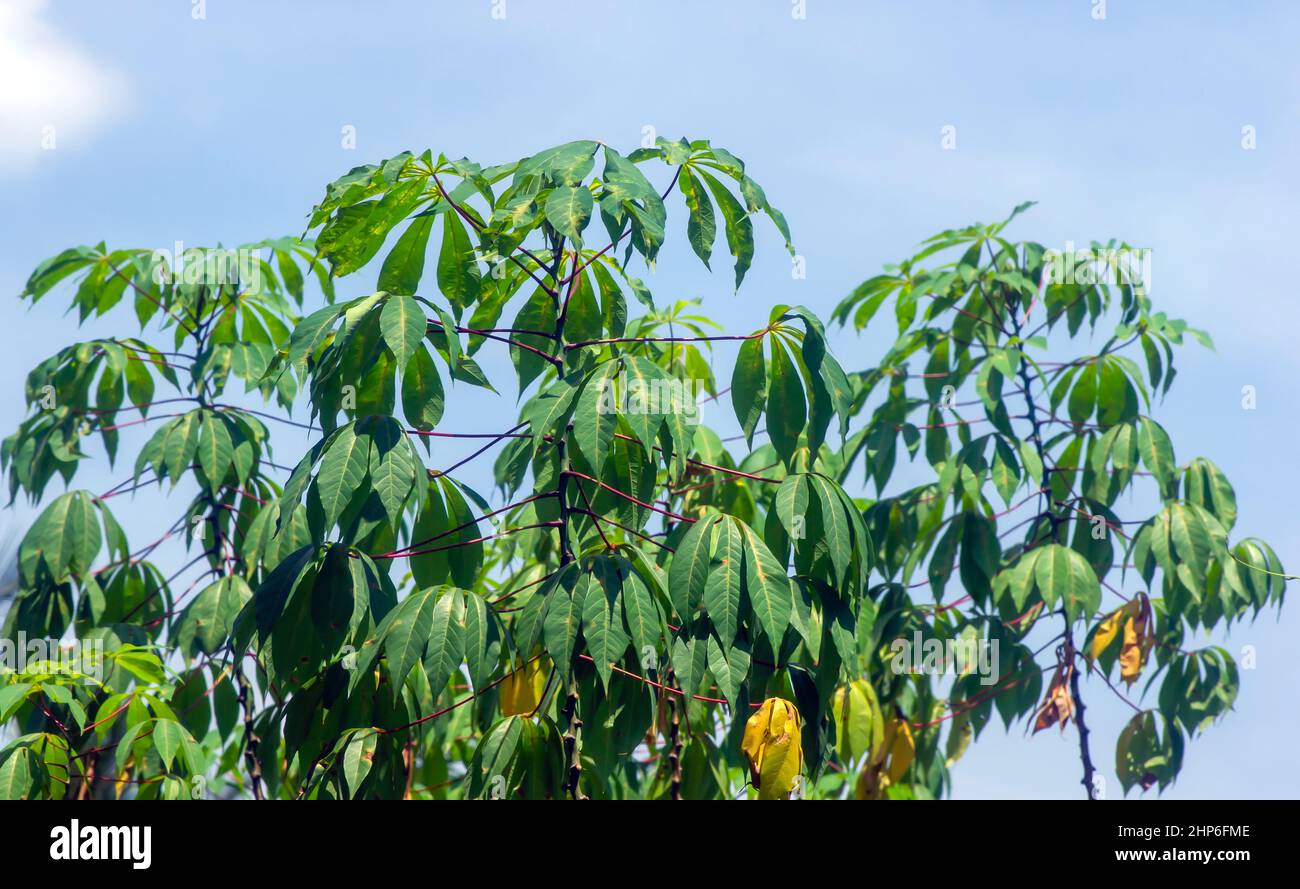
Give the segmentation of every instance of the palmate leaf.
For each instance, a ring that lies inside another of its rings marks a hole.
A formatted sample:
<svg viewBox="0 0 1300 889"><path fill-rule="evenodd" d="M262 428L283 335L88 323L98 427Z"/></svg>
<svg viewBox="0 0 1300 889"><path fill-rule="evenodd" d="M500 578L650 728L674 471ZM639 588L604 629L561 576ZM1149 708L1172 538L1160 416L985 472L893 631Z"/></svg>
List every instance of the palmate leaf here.
<svg viewBox="0 0 1300 889"><path fill-rule="evenodd" d="M212 412L203 412L196 443L196 457L211 490L215 492L221 488L234 459L234 444L228 427L224 418Z"/></svg>
<svg viewBox="0 0 1300 889"><path fill-rule="evenodd" d="M237 575L222 578L203 589L187 607L176 627L177 644L183 649L195 654L215 655L223 647L233 628L236 617L253 595L251 590L243 577Z"/></svg>
<svg viewBox="0 0 1300 889"><path fill-rule="evenodd" d="M602 559L596 562L591 573L584 572L579 584L583 591L574 598L582 598L582 630L588 652L603 683L608 687L612 666L621 659L629 644L629 638L623 625L623 601L622 580L616 565Z"/></svg>
<svg viewBox="0 0 1300 889"><path fill-rule="evenodd" d="M1039 591L1048 607L1055 608L1059 604L1064 607L1067 619L1074 621L1081 617L1089 618L1096 613L1101 600L1100 586L1091 567L1083 557L1073 550L1058 544L1050 544L1037 551L1034 561L1034 578Z"/></svg>
<svg viewBox="0 0 1300 889"><path fill-rule="evenodd" d="M102 538L93 500L90 494L84 491L70 491L56 499L36 520L19 545L19 563L24 583L35 584L38 567L43 565L50 573L52 580L59 583L73 574L83 574L89 571L102 545Z"/></svg>

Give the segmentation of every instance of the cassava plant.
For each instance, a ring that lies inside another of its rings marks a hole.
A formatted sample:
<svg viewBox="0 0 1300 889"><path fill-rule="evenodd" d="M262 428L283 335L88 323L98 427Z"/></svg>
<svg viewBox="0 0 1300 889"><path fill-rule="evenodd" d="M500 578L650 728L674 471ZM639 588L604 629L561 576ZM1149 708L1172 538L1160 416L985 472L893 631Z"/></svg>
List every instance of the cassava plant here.
<svg viewBox="0 0 1300 889"><path fill-rule="evenodd" d="M885 582L870 590L874 627L866 671L919 729L917 781L933 792L944 786L949 766L997 713L1007 725L1032 716L1032 731L1076 723L1084 789L1092 799L1106 793L1092 751L1080 679L1092 675L1135 712L1115 742L1114 768L1123 790L1168 786L1182 767L1185 742L1229 711L1238 691L1238 669L1226 648L1189 646L1192 631L1209 631L1282 602L1285 580L1275 551L1257 538L1228 543L1237 514L1234 491L1221 471L1205 457L1178 464L1169 434L1150 415L1153 401L1167 393L1175 377L1174 350L1189 335L1210 347L1209 335L1154 310L1147 289L1151 253L1114 241L1067 253L1004 238L1003 229L1031 204L1023 204L1005 221L943 232L925 242L920 252L855 289L834 311L836 320L863 330L887 301L893 302L899 337L877 366L853 376L855 413L868 418L837 456L835 477L843 484L857 460L881 495L864 513ZM1001 671L996 677L961 675L941 698L927 682L896 676L882 642L908 637L941 642L964 638L999 644ZM923 452L931 477L884 496L901 447L912 459ZM1141 706L1110 680L1116 671L1126 687L1160 685L1151 706ZM1070 341L1099 329L1103 340L1095 352L1066 356ZM942 752L937 727L949 723Z"/></svg>
<svg viewBox="0 0 1300 889"><path fill-rule="evenodd" d="M69 484L96 436L113 462L123 427L158 423L123 482L100 494L73 489L50 502L19 546L20 590L3 626L6 641L71 638L76 660L49 649L0 676L0 716L18 735L0 750L0 797L525 798L941 797L950 787L950 765L997 709L1007 723L1031 715L1037 728L1076 719L1088 791L1095 787L1079 679L1165 675L1156 706L1141 711L1117 742L1124 787L1172 781L1188 736L1230 707L1237 673L1223 650L1183 651L1185 628L1210 627L1282 599L1281 565L1263 542L1226 542L1236 514L1231 487L1207 460L1177 466L1167 434L1142 412L1157 389L1167 389L1185 326L1155 313L1137 285L1056 281L1040 246L1005 242L1002 224L943 233L897 270L865 282L835 313L860 329L893 298L900 338L876 368L847 374L830 352L822 322L806 307L776 306L760 331L725 335L690 302L657 303L630 267L658 260L671 206L684 211L686 241L707 267L721 227L739 288L753 258L756 218L765 214L793 254L786 222L737 157L707 141L660 141L625 155L597 141L571 142L498 167L408 152L331 182L301 238L191 252L180 264L149 250L71 249L40 265L21 296L36 302L64 279L79 278L73 301L82 319L108 314L129 295L142 328L162 339L101 339L66 347L28 376L29 419L3 445L11 493L40 501L55 474ZM520 404L514 424L447 426L446 387L466 385L513 413L475 357L495 348L510 355ZM900 668L912 639L999 645L998 676ZM159 539L131 544L109 509L114 496L154 497L178 486L193 495ZM1050 363L1035 355L1060 320L1072 335L1116 312L1120 325L1096 355ZM1149 476L1162 502L1153 518L1130 526L1111 511L1121 491ZM935 478L886 496L900 438L910 456L924 449ZM301 460L273 463L269 422L306 428L313 440ZM701 407L726 397L741 433L725 439L701 422ZM335 298L336 280L378 266L375 293ZM494 458L495 492L470 489L462 467ZM879 496L868 500L845 490L860 458ZM326 305L299 319L306 279L315 277ZM728 390L714 378L714 353L736 356ZM986 416L963 419L962 390L972 389ZM300 418L242 405L251 392ZM451 438L474 449L458 461L443 454ZM1143 348L1148 377L1121 350Z"/></svg>

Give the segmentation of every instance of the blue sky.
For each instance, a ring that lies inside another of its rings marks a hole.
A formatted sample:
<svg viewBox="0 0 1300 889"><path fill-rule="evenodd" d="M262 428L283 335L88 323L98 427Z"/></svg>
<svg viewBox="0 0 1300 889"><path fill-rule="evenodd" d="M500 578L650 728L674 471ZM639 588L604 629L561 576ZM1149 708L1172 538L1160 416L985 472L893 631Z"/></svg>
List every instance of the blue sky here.
<svg viewBox="0 0 1300 889"><path fill-rule="evenodd" d="M1285 3L1107 3L1099 21L1092 1L855 3L808 0L801 20L789 0L629 3L505 1L505 18L493 18L493 0L454 3L206 0L204 19L184 0L100 4L6 0L0 15L0 170L7 223L0 244L0 291L16 294L33 265L64 247L104 239L112 246L232 243L298 232L325 183L347 169L410 148L498 163L571 138L598 138L631 149L649 125L665 137L709 138L739 154L789 220L808 278L795 281L775 233L761 224L757 260L738 296L726 271L708 277L680 240L670 243L649 283L660 301L696 296L733 333L756 329L775 302L802 303L825 315L853 285L939 229L999 217L1023 199L1041 202L1011 232L1053 247L1117 237L1154 249L1152 297L1165 311L1212 331L1218 351L1184 348L1177 384L1155 415L1172 434L1181 459L1209 455L1234 482L1242 515L1235 533L1271 540L1292 571L1300 565L1300 521L1293 507L1300 311L1285 264L1300 219L1298 7ZM1294 607L1236 629L1229 650L1255 645L1259 668L1244 673L1237 711L1190 746L1183 775L1166 797L1300 796L1290 743L1300 726L1300 674L1293 659L1300 618ZM1075 733L1007 736L994 725L954 771L956 797L1079 795ZM77 333L57 298L30 310L10 304L0 425L8 431L23 415L19 390L26 371ZM1095 680L1085 685L1096 758L1113 780L1113 743L1128 709ZM837 333L833 345L848 368L870 366L891 338L887 328L861 337ZM489 429L505 428L514 415L510 398L489 405L458 390L450 402ZM145 498L119 507L131 530L146 535L158 505ZM298 432L278 437L280 460L294 459L308 440ZM372 290L377 267L344 280L347 296ZM99 490L121 476L92 469L77 484ZM135 323L125 316L92 331L132 335ZM1241 409L1243 385L1257 387L1257 409ZM356 150L340 146L344 126L356 127ZM41 150L42 129L54 125L55 150ZM955 126L956 148L944 151L940 132ZM1253 127L1255 148L1243 149L1243 127ZM719 375L730 377L730 355L719 354ZM705 418L727 428L728 410ZM1 519L19 528L26 511Z"/></svg>

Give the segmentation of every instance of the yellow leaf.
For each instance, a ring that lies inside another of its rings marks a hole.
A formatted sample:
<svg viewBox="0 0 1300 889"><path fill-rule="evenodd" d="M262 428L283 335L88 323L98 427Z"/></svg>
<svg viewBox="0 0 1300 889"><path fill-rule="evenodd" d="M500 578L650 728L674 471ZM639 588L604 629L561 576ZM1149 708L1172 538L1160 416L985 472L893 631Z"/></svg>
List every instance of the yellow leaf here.
<svg viewBox="0 0 1300 889"><path fill-rule="evenodd" d="M1152 616L1149 601L1144 593L1140 593L1129 603L1134 613L1124 624L1123 639L1119 660L1122 679L1130 686L1135 682L1142 670L1146 656L1154 642L1152 627Z"/></svg>
<svg viewBox="0 0 1300 889"><path fill-rule="evenodd" d="M1116 610L1106 617L1094 634L1089 651L1089 658L1095 661L1114 640L1119 630L1121 620L1125 613L1127 605Z"/></svg>
<svg viewBox="0 0 1300 889"><path fill-rule="evenodd" d="M888 776L891 783L897 783L907 771L915 758L915 744L910 725L904 719L894 719L893 739L890 745Z"/></svg>
<svg viewBox="0 0 1300 889"><path fill-rule="evenodd" d="M507 716L521 715L530 716L537 710L545 688L547 673L543 658L539 657L517 668L504 679L500 686L500 699L502 715Z"/></svg>
<svg viewBox="0 0 1300 889"><path fill-rule="evenodd" d="M883 799L888 785L888 778L880 775L878 766L868 764L861 772L855 785L854 798L858 800L878 800Z"/></svg>
<svg viewBox="0 0 1300 889"><path fill-rule="evenodd" d="M799 736L786 733L775 740L767 747L762 761L761 778L759 785L759 799L784 799L789 797L802 770L802 760L801 741Z"/></svg>
<svg viewBox="0 0 1300 889"><path fill-rule="evenodd" d="M741 748L750 765L752 783L759 792L759 799L781 799L788 798L802 769L801 724L798 710L791 702L778 698L768 698L746 722Z"/></svg>
<svg viewBox="0 0 1300 889"><path fill-rule="evenodd" d="M837 690L832 700L832 714L836 724L836 742L843 761L853 760L877 750L881 742L884 722L876 694L869 680L858 679Z"/></svg>
<svg viewBox="0 0 1300 889"><path fill-rule="evenodd" d="M767 724L770 720L772 706L775 699L767 699L760 707L747 721L742 740L741 749L751 766L751 775L757 784L762 755L762 748Z"/></svg>
<svg viewBox="0 0 1300 889"><path fill-rule="evenodd" d="M950 768L962 757L973 739L973 727L968 713L964 712L953 721L948 738L946 748L946 766Z"/></svg>

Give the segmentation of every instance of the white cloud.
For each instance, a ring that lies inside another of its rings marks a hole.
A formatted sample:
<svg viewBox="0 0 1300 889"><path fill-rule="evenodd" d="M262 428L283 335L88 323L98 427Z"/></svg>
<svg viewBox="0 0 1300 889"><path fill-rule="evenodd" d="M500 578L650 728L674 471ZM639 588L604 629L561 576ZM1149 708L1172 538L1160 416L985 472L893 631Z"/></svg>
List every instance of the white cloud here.
<svg viewBox="0 0 1300 889"><path fill-rule="evenodd" d="M45 21L44 0L5 0L0 5L0 174L22 171L34 166L53 139L54 150L82 148L124 109L129 91L125 76L72 43Z"/></svg>

